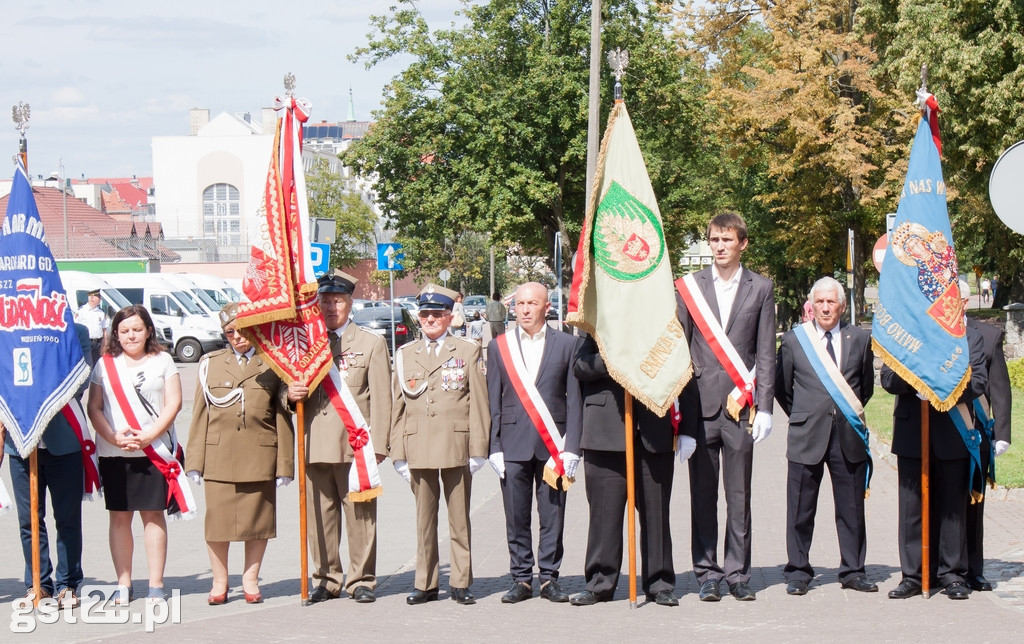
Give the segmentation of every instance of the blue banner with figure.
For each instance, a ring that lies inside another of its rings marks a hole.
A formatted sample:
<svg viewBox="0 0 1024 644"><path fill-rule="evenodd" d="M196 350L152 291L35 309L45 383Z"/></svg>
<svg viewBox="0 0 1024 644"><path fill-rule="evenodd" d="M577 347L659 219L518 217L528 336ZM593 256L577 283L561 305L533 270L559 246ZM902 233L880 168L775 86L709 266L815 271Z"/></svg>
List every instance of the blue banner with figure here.
<svg viewBox="0 0 1024 644"><path fill-rule="evenodd" d="M84 359L65 292L39 216L32 189L23 166L19 162L14 178L0 235L0 420L23 458L27 457L37 445L48 423L68 402L88 377L89 369Z"/></svg>
<svg viewBox="0 0 1024 644"><path fill-rule="evenodd" d="M927 396L933 407L940 411L948 411L954 405L970 378L968 347L963 310L958 287L958 268L947 210L946 195L939 154L927 119L922 118L911 149L907 174L879 281L879 300L875 307L872 325L872 340L875 353L908 383Z"/></svg>

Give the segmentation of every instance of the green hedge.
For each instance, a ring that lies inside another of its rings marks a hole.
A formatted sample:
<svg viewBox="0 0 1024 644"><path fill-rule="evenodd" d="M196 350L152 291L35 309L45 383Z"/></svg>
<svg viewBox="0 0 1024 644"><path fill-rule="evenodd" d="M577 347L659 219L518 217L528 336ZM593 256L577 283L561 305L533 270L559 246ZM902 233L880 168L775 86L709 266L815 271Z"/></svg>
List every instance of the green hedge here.
<svg viewBox="0 0 1024 644"><path fill-rule="evenodd" d="M1024 389L1024 358L1020 358L1007 363L1011 385L1015 388L1020 389Z"/></svg>

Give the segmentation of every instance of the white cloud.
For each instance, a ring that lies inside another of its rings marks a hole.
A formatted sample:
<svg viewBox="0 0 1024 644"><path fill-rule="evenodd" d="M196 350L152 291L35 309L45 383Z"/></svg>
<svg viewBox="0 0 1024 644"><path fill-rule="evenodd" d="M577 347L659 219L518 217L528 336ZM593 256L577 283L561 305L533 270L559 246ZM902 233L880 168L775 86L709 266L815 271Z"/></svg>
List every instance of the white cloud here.
<svg viewBox="0 0 1024 644"><path fill-rule="evenodd" d="M51 97L52 101L58 105L80 105L86 102L86 95L76 87L66 86L58 88L52 92Z"/></svg>

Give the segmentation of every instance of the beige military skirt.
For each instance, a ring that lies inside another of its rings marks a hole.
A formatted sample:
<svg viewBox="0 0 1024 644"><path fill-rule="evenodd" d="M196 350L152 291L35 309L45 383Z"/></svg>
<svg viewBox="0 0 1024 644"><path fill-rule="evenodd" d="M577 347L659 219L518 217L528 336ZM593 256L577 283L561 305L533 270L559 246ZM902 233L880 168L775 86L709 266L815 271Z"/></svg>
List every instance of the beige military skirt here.
<svg viewBox="0 0 1024 644"><path fill-rule="evenodd" d="M243 541L276 538L276 486L275 479L267 481L234 483L205 480L203 486L206 502L205 525L205 539L210 542Z"/></svg>

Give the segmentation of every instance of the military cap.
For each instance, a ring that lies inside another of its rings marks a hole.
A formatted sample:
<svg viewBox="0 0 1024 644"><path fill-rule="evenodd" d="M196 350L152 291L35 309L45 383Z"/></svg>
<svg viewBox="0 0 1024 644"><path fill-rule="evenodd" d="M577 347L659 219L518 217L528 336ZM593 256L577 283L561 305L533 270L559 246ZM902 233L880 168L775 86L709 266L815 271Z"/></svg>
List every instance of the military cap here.
<svg viewBox="0 0 1024 644"><path fill-rule="evenodd" d="M358 279L338 269L334 269L318 279L319 293L332 293L353 294Z"/></svg>
<svg viewBox="0 0 1024 644"><path fill-rule="evenodd" d="M420 308L430 310L452 309L454 305L458 292L445 288L429 282L418 295L418 303Z"/></svg>
<svg viewBox="0 0 1024 644"><path fill-rule="evenodd" d="M223 306L219 313L219 318L222 329L235 321L237 317L239 304L232 302Z"/></svg>

